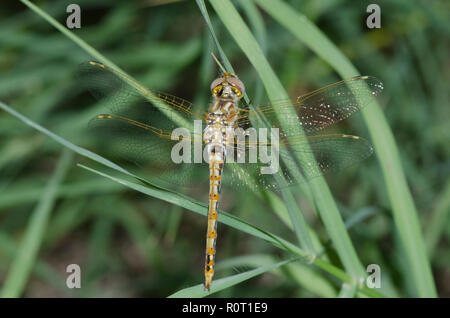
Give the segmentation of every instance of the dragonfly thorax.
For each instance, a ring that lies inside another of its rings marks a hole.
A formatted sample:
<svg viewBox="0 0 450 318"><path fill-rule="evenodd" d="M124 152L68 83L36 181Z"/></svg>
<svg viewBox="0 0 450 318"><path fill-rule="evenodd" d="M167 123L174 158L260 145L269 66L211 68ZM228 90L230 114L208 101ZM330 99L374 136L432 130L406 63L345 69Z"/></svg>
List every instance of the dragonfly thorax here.
<svg viewBox="0 0 450 318"><path fill-rule="evenodd" d="M213 101L210 106L208 114L206 118L207 125L203 134L203 139L206 145L209 156L209 162L215 160L215 156L222 156L222 161L226 155L226 146L234 142L234 136L233 132L238 119L240 110L238 106L239 100L242 96L241 89L243 89L243 85L237 85L241 82L235 77L231 77L227 74L213 82L212 87ZM235 79L235 83L231 81Z"/></svg>
<svg viewBox="0 0 450 318"><path fill-rule="evenodd" d="M234 142L234 128L235 124L234 115L231 119L228 114L217 112L214 113L209 113L207 116L207 125L203 132L203 139L206 145L209 161L214 160L214 153L221 153L222 161L226 155L226 146Z"/></svg>
<svg viewBox="0 0 450 318"><path fill-rule="evenodd" d="M206 120L208 124L220 123L225 126L230 126L234 125L234 122L238 119L238 115L240 111L239 107L237 106L238 102L238 98L221 98L215 97L213 102L210 106L209 111Z"/></svg>

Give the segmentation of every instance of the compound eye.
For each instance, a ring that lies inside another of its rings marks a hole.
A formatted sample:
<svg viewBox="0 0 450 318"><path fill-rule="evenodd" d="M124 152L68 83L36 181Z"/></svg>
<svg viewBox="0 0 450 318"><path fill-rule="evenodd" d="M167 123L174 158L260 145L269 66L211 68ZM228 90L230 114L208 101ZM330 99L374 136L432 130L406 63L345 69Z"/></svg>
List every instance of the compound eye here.
<svg viewBox="0 0 450 318"><path fill-rule="evenodd" d="M223 82L223 78L221 76L220 78L216 78L211 84L210 89L212 91Z"/></svg>
<svg viewBox="0 0 450 318"><path fill-rule="evenodd" d="M213 88L212 89L212 95L217 96L222 89L223 89L223 85L219 84L221 85L216 86Z"/></svg>
<svg viewBox="0 0 450 318"><path fill-rule="evenodd" d="M245 86L237 77L233 76L231 78L230 76L227 80L233 87L233 89L238 96L238 97L242 97L245 93ZM236 87L239 92L238 94L235 89Z"/></svg>
<svg viewBox="0 0 450 318"><path fill-rule="evenodd" d="M232 88L234 92L237 96L239 98L243 97L242 96L242 94L240 90L236 87L232 86Z"/></svg>

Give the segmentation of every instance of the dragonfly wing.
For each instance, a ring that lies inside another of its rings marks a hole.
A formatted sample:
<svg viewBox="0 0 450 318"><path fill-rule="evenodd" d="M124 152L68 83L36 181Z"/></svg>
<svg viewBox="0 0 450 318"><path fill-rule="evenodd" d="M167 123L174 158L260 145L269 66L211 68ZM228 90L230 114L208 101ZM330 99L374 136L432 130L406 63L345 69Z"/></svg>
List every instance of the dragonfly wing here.
<svg viewBox="0 0 450 318"><path fill-rule="evenodd" d="M178 120L178 126L183 121L191 121L195 119L200 119L205 120L204 111L186 100L166 93L151 90L123 73L96 62L87 62L81 64L78 70L77 76L81 85L89 90L94 97L98 99L106 99L105 101L109 110L114 113L119 113L129 109L130 104L137 104L147 109L150 115L156 112L162 112L172 120Z"/></svg>
<svg viewBox="0 0 450 318"><path fill-rule="evenodd" d="M78 74L81 84L88 89L97 99L103 99L110 113L98 115L89 123L89 136L98 141L98 150L107 157L116 161L123 159L140 167L145 171L144 176L157 179L162 184L184 186L193 184L191 177L201 175L201 164L175 163L171 157L173 148L181 140L172 140L172 134L180 129L185 132L185 142L201 144L202 140L201 135L196 137L193 129L195 120L204 121L204 116L194 111L194 106L189 102L180 98L163 93L149 90L141 84L130 78L126 75L97 62L89 62L81 65ZM141 169L136 175L142 175ZM208 170L206 167L205 172L207 177Z"/></svg>
<svg viewBox="0 0 450 318"><path fill-rule="evenodd" d="M244 163L234 163L226 165L224 173L224 183L236 188L255 190L271 189L278 190L282 188L299 184L331 172L337 172L363 161L373 153L373 148L368 141L360 137L348 135L337 134L333 135L308 136L288 141L281 140L278 149L274 145L272 150L270 144L265 157L261 162L261 153L258 148L258 163L250 163L249 152L257 146L246 146L244 155L246 159ZM276 173L280 173L284 180L276 177Z"/></svg>
<svg viewBox="0 0 450 318"><path fill-rule="evenodd" d="M191 188L208 179L208 165L202 162L194 163L194 147L204 147L201 138L196 138L192 132L185 130L185 140L173 140L156 134L141 122L130 122L131 119L112 115L101 115L91 121L88 129L98 142L97 150L106 157L118 162L122 160L133 164L134 168L139 168L135 174L154 181L163 186L187 187Z"/></svg>
<svg viewBox="0 0 450 318"><path fill-rule="evenodd" d="M294 100L281 100L270 105L255 108L254 110L244 110L239 123L241 127L245 127L258 120L261 116L266 118L272 127L280 127L280 136L287 137L298 136L298 126L300 125L306 134L315 133L324 129L351 116L369 103L369 95L376 96L380 94L383 89L383 84L377 78L369 76L360 76L338 82L301 96Z"/></svg>
<svg viewBox="0 0 450 318"><path fill-rule="evenodd" d="M372 145L365 139L357 136L349 135L336 134L334 135L328 135L312 136L306 137L307 141L294 141L289 144L287 148L280 150L280 158L282 162L281 167L285 170L290 170L287 168L295 163L299 168L303 176L308 180L328 173L341 171L362 161L369 157L373 152Z"/></svg>

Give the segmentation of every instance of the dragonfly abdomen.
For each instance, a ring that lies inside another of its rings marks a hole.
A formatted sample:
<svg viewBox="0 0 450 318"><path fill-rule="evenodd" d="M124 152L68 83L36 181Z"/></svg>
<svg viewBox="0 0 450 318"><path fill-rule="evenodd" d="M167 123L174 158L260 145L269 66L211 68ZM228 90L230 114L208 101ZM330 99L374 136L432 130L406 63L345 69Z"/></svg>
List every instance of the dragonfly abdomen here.
<svg viewBox="0 0 450 318"><path fill-rule="evenodd" d="M208 156L210 181L208 216L208 224L206 238L205 279L205 289L209 291L214 273L217 233L217 228L218 210L221 186L222 175L226 154L226 149L233 141L233 134L229 134L232 131L239 112L237 104L244 88L241 82L230 74L226 72L217 86L214 82L212 86L213 91L214 101L210 106L209 112L207 116L207 126L204 131L203 138L205 142ZM235 84L242 88L240 89L234 86ZM230 86L228 81L232 82Z"/></svg>
<svg viewBox="0 0 450 318"><path fill-rule="evenodd" d="M214 160L210 160L209 164L210 176L209 207L208 205L208 222L206 238L206 248L205 271L205 289L209 291L214 272L217 232L217 225L219 201L221 188L221 181L224 162L224 150L215 151Z"/></svg>

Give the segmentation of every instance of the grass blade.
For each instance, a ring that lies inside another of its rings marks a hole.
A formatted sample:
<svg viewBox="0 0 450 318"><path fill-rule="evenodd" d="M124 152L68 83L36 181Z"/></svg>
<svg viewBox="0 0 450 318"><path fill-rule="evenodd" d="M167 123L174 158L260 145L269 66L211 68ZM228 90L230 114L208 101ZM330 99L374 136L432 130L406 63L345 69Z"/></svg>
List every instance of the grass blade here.
<svg viewBox="0 0 450 318"><path fill-rule="evenodd" d="M424 297L436 297L436 289L427 255L415 205L408 187L401 163L399 152L392 133L380 107L373 101L371 107L365 107L362 112L374 145L377 156L381 166L387 190L391 204L395 223L397 228L410 265L417 296ZM342 78L348 78L359 75L358 71L336 46L311 22L304 16L298 13L289 5L278 0L255 0L266 12L287 29L296 37L336 70Z"/></svg>
<svg viewBox="0 0 450 318"><path fill-rule="evenodd" d="M295 201L291 191L288 189L282 189L281 193L286 204L293 227L296 235L301 247L308 251L311 255L312 258L315 253L314 247L312 241L312 240L307 229L307 225L299 208ZM198 0L198 4L210 30L214 37L217 46L220 47L220 45L216 37L206 9L202 0ZM226 62L227 67L228 71L235 73L226 56L222 49L220 49L221 54ZM279 174L277 182L282 184L286 182L283 176ZM246 94L244 98L248 104L249 99Z"/></svg>
<svg viewBox="0 0 450 318"><path fill-rule="evenodd" d="M78 146L57 135L24 116L5 104L0 101L0 108L22 121L26 124L43 133L64 146L83 156L87 157L91 159L130 176L134 176L131 173L110 161L88 150Z"/></svg>
<svg viewBox="0 0 450 318"><path fill-rule="evenodd" d="M230 1L226 0L210 0L211 4L232 36L258 73L263 83L269 98L273 101L288 98L287 94L268 62L254 37ZM366 276L366 274L360 262L346 230L343 222L327 184L323 178L315 178L310 184L322 219L338 253L347 271L358 280Z"/></svg>
<svg viewBox="0 0 450 318"><path fill-rule="evenodd" d="M308 261L308 264L313 264L342 281L348 283L354 283L354 279L338 268L319 258L309 259L310 255L293 244L271 233L246 222L224 211L220 211L218 221L222 224L224 224L256 237L260 238L272 244L277 247ZM207 206L191 198L159 188L149 188L142 185L108 175L104 173L88 167L81 165L81 167L99 175L110 179L134 190L179 206L196 213L207 216ZM365 295L371 297L384 297L383 295L365 286L359 290Z"/></svg>
<svg viewBox="0 0 450 318"><path fill-rule="evenodd" d="M428 253L431 259L432 258L439 240L445 229L446 224L448 224L450 213L450 179L448 179L446 185L437 200L435 208L432 212L431 217L427 225L425 234L425 238L427 246Z"/></svg>
<svg viewBox="0 0 450 318"><path fill-rule="evenodd" d="M279 267L287 264L295 260L295 258L260 267L246 272L223 278L214 280L214 281L209 292L204 290L203 284L201 284L191 287L183 289L169 296L169 298L182 298L203 297L208 296L212 294L235 285L271 270L275 269Z"/></svg>
<svg viewBox="0 0 450 318"><path fill-rule="evenodd" d="M2 297L20 297L25 287L39 251L40 246L42 241L55 200L56 190L61 182L72 160L73 153L66 149L63 153L61 157L54 173L42 194L41 199L33 212L31 216L22 241L19 248L18 252L11 265L2 290Z"/></svg>
<svg viewBox="0 0 450 318"><path fill-rule="evenodd" d="M27 0L19 0L23 3L53 26L94 58L110 68L116 75L133 87L141 94L148 99L164 114L170 119L179 124L180 127L189 127L193 125L180 115L177 113L168 111L166 107L161 106L165 104L161 100L155 97L148 89L133 78L94 48L91 46L53 18L37 6Z"/></svg>
<svg viewBox="0 0 450 318"><path fill-rule="evenodd" d="M62 145L81 155L89 158L117 171L141 181L145 184L149 184L151 187L146 187L141 184L132 183L128 181L110 176L96 170L82 166L84 168L121 184L135 190L151 196L182 207L199 214L207 216L207 207L193 199L182 195L150 184L144 180L134 175L104 158L81 147L77 146L58 136L24 116L14 110L0 101L0 108L23 121L28 125L47 135ZM219 222L227 225L264 240L282 249L299 257L309 260L309 264L313 264L344 282L353 282L352 278L340 269L318 258L308 259L310 255L293 244L279 237L250 224L230 214L221 211L219 218ZM360 291L370 297L384 297L375 291L365 288Z"/></svg>
<svg viewBox="0 0 450 318"><path fill-rule="evenodd" d="M63 295L70 296L71 292L67 287L65 283L65 278L59 273L51 266L47 263L42 260L37 259L32 269L32 275L45 282L52 286L61 292ZM19 250L19 246L14 238L10 236L3 232L0 232L0 249L2 253L3 261L0 265L1 270L5 270L9 264L10 260L15 258Z"/></svg>
<svg viewBox="0 0 450 318"><path fill-rule="evenodd" d="M273 274L284 277L287 276L289 280L294 282L299 285L299 286L320 297L331 298L337 295L335 288L329 280L319 272L314 270L313 268L300 262L293 262L285 266L283 270L273 270ZM241 268L256 268L262 266L269 265L275 262L276 258L270 255L264 254L252 254L248 255L235 257L221 261L217 268L223 269L226 268L239 270Z"/></svg>
<svg viewBox="0 0 450 318"><path fill-rule="evenodd" d="M89 54L104 64L109 66L117 70L120 70L120 68L84 41L78 37L67 28L59 23L59 22L49 15L44 11L34 4L27 0L19 0L37 14L43 18L54 27L70 39L70 40L78 45Z"/></svg>
<svg viewBox="0 0 450 318"><path fill-rule="evenodd" d="M341 289L338 296L340 298L354 298L356 294L357 290L355 285L352 285L344 283L343 285L342 283Z"/></svg>
<svg viewBox="0 0 450 318"><path fill-rule="evenodd" d="M223 63L225 64L226 69L234 74L235 74L234 70L230 62L224 52L218 40L208 14L204 0L196 0L197 4L202 15L205 21L213 39Z"/></svg>
<svg viewBox="0 0 450 318"><path fill-rule="evenodd" d="M200 202L192 198L187 197L181 194L157 187L149 187L112 176L94 169L80 164L79 166L87 170L119 183L129 188L164 201L184 208L193 212L206 216L207 214L207 205ZM219 222L235 228L243 232L265 240L289 252L309 260L308 254L296 246L281 238L262 229L252 225L230 214L220 210L219 219L218 217Z"/></svg>

